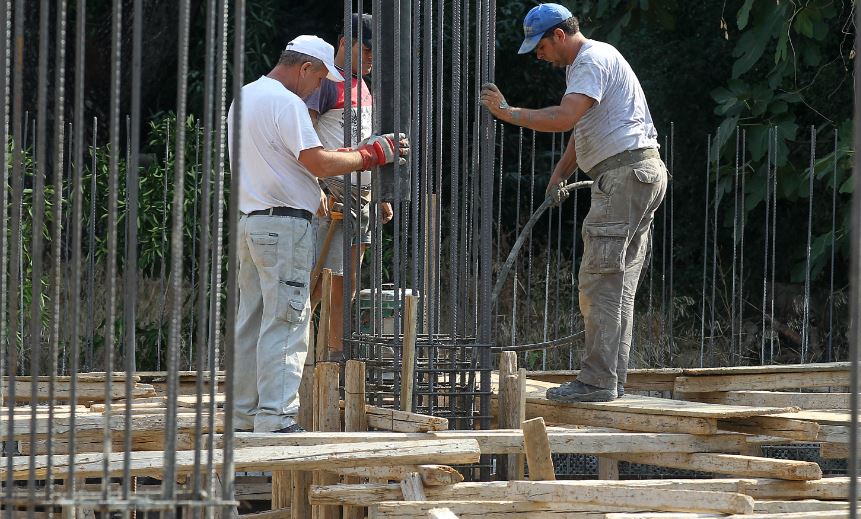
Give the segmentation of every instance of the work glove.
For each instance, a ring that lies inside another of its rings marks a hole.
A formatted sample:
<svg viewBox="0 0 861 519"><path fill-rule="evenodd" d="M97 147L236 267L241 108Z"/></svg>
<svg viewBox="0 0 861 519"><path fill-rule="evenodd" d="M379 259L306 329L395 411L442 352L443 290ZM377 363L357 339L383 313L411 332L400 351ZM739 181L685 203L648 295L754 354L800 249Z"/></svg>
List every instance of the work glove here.
<svg viewBox="0 0 861 519"><path fill-rule="evenodd" d="M409 141L404 133L398 135L399 143L395 141L395 133L391 133L377 136L371 136L360 144L357 149L363 157L363 170L367 170L387 164L392 163L397 158L400 165L406 164L406 158L409 154Z"/></svg>
<svg viewBox="0 0 861 519"><path fill-rule="evenodd" d="M553 200L551 206L554 207L558 206L567 199L570 194L566 181L561 182L551 187L549 191L547 196Z"/></svg>

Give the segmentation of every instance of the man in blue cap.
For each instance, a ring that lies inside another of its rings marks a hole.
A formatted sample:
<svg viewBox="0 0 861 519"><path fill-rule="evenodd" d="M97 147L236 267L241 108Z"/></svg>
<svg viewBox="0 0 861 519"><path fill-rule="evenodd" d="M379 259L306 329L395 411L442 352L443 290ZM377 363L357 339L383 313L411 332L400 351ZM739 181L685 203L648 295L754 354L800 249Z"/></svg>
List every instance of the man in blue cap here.
<svg viewBox="0 0 861 519"><path fill-rule="evenodd" d="M566 69L566 90L559 105L538 109L511 107L495 84L482 86L481 102L498 119L538 131L551 132L573 132L563 155L554 170L547 188L548 193L554 192L578 167L594 180L591 190L591 207L583 223L584 252L579 272L579 301L585 327L585 349L578 379L547 391L547 399L565 402L597 402L613 400L623 395L632 337L634 300L641 273L650 251L650 230L656 210L663 200L667 184L667 170L658 153L657 134L639 81L625 58L612 45L586 38L580 31L578 19L564 6L547 2L531 9L524 20L525 38L518 53L535 52L537 58Z"/></svg>

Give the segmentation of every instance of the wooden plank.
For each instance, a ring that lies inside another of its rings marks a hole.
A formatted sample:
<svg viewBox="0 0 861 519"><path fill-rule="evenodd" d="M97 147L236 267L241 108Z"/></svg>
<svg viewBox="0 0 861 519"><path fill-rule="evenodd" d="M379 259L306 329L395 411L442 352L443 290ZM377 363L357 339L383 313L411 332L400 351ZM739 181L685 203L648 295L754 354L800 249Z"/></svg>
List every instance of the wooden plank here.
<svg viewBox="0 0 861 519"><path fill-rule="evenodd" d="M729 375L756 374L810 373L829 372L835 371L840 372L848 372L851 366L849 362L834 362L830 363L817 363L773 365L738 366L722 367L698 368L682 368L683 375L688 376Z"/></svg>
<svg viewBox="0 0 861 519"><path fill-rule="evenodd" d="M848 444L842 443L822 443L820 446L820 457L824 459L848 459L849 453Z"/></svg>
<svg viewBox="0 0 861 519"><path fill-rule="evenodd" d="M849 426L851 423L851 413L847 410L805 410L790 415L782 414L776 416L779 418L791 418L799 420L803 420L817 423L821 425L842 426Z"/></svg>
<svg viewBox="0 0 861 519"><path fill-rule="evenodd" d="M552 455L544 421L541 417L522 422L523 435L530 480L535 481L548 480L555 480L555 471L552 459Z"/></svg>
<svg viewBox="0 0 861 519"><path fill-rule="evenodd" d="M819 429L819 433L817 437L817 441L822 442L848 444L850 431L849 432L849 427L843 426L839 426L821 425Z"/></svg>
<svg viewBox="0 0 861 519"><path fill-rule="evenodd" d="M540 403L527 400L526 407L526 418L543 417L547 422L565 424L585 425L634 431L666 433L683 433L703 435L710 435L718 433L717 420L710 418L688 417L679 416L675 417L601 410L578 408L571 405L548 401ZM496 398L490 404L496 413Z"/></svg>
<svg viewBox="0 0 861 519"><path fill-rule="evenodd" d="M353 360L347 360L345 368L345 391L344 424L345 432L361 432L361 437L367 437L367 420L365 411L366 399L366 371L364 362ZM343 519L364 519L364 510L359 507L343 507ZM345 483L355 484L361 482L361 478L353 476L345 477Z"/></svg>
<svg viewBox="0 0 861 519"><path fill-rule="evenodd" d="M341 428L340 419L339 394L339 364L331 362L323 362L316 365L316 372L317 396L315 400L315 404L318 415L317 424L317 430L324 432L340 432ZM319 519L340 519L340 508L331 506L323 506L315 513L312 508L312 514ZM335 484L339 482L339 475L320 471L314 474L314 482L320 484ZM331 283L331 271L324 270L324 291L326 287L326 276Z"/></svg>
<svg viewBox="0 0 861 519"><path fill-rule="evenodd" d="M846 501L831 501L809 500L783 500L775 501L763 500L755 502L754 509L754 513L779 514L807 512L828 511L847 510L850 504Z"/></svg>
<svg viewBox="0 0 861 519"><path fill-rule="evenodd" d="M849 477L836 477L812 481L791 481L771 479L739 478L600 481L590 480L558 482L566 485L601 488L626 487L651 489L740 493L758 499L784 500L805 499L832 500L847 500L849 485ZM425 488L428 500L489 500L498 501L510 499L521 501L539 500L544 494L540 484L519 488L524 493L514 494L508 482L465 483ZM354 504L358 506L365 506L382 501L394 501L404 499L398 484L360 484L311 488L311 499L316 502L330 504Z"/></svg>
<svg viewBox="0 0 861 519"><path fill-rule="evenodd" d="M413 390L415 371L415 362L417 330L417 316L418 298L415 296L410 295L405 296L404 307L402 355L400 401L402 411L413 411Z"/></svg>
<svg viewBox="0 0 861 519"><path fill-rule="evenodd" d="M626 390L643 391L672 391L676 377L682 374L683 370L679 368L661 368L659 369L635 369L629 370L625 386ZM567 370L563 371L527 371L527 377L532 380L541 381L557 385L576 379L580 370Z"/></svg>
<svg viewBox="0 0 861 519"><path fill-rule="evenodd" d="M607 453L696 452L735 452L747 447L747 438L744 434L724 433L713 435L696 435L679 433L599 432L548 427L547 432L552 453L573 453L598 455ZM367 441L412 441L424 439L473 439L478 441L482 454L516 454L524 452L523 433L519 430L440 431L425 433L413 433L367 432L360 436L346 433L327 433L311 432L286 435L271 433L244 433L235 435L234 443L236 448L252 447L320 445L330 443L353 443ZM220 436L215 437L215 446L220 447L221 443Z"/></svg>
<svg viewBox="0 0 861 519"><path fill-rule="evenodd" d="M745 477L764 477L789 480L817 480L822 478L822 471L816 463L791 460L781 460L729 454L701 453L688 454L670 453L657 453L653 454L609 455L615 458L635 463L730 475Z"/></svg>
<svg viewBox="0 0 861 519"><path fill-rule="evenodd" d="M401 490L405 500L410 501L423 501L427 500L425 495L424 488L421 476L418 472L411 472L400 483Z"/></svg>
<svg viewBox="0 0 861 519"><path fill-rule="evenodd" d="M619 461L602 456L597 457L598 465L598 479L603 480L619 480L620 477L619 472Z"/></svg>
<svg viewBox="0 0 861 519"><path fill-rule="evenodd" d="M428 440L424 441L392 443L388 442L298 447L277 447L236 449L234 453L235 470L242 471L271 470L335 470L349 467L424 464L433 462L451 464L466 464L479 462L480 454L478 443L474 440ZM133 475L144 475L157 476L161 474L164 457L161 452L134 452L131 459L131 470ZM103 454L92 453L76 456L76 474L80 477L97 477L102 474ZM194 469L194 451L178 451L175 457L178 473L188 473ZM13 475L15 479L28 477L29 457L13 457ZM69 460L67 455L53 456L54 475L60 477L67 472ZM123 453L110 455L108 462L109 469L112 475L122 474ZM47 457L38 455L35 460L37 478L46 476ZM6 477L8 458L1 458L0 477ZM214 463L220 468L222 461L222 452L213 453Z"/></svg>
<svg viewBox="0 0 861 519"><path fill-rule="evenodd" d="M458 519L457 515L453 513L450 509L446 508L434 508L429 510L428 509L427 518L430 519Z"/></svg>
<svg viewBox="0 0 861 519"><path fill-rule="evenodd" d="M820 427L818 423L796 419L797 413L746 418L744 419L718 420L719 429L742 433L780 437L803 441L816 441L819 434Z"/></svg>
<svg viewBox="0 0 861 519"><path fill-rule="evenodd" d="M500 519L504 518L533 519L542 518L552 515L560 514L567 519L594 518L603 518L604 514L596 510L585 512L579 511L589 505L576 505L565 503L542 503L503 501L490 502L486 501L449 501L405 502L383 502L372 505L369 509L368 519L413 519L426 516L429 510L442 507L450 510L461 519Z"/></svg>
<svg viewBox="0 0 861 519"><path fill-rule="evenodd" d="M280 508L267 511L249 514L245 514L237 516L240 519L291 519L292 516L290 508Z"/></svg>
<svg viewBox="0 0 861 519"><path fill-rule="evenodd" d="M421 476L423 484L427 487L436 486L447 486L460 483L464 480L463 475L450 466L440 465L387 465L374 467L353 467L338 469L337 472L343 475L367 478L373 480L398 481L404 479L411 473L417 473Z"/></svg>
<svg viewBox="0 0 861 519"><path fill-rule="evenodd" d="M99 402L105 401L105 392L104 382L80 382L76 382L76 398L78 403ZM30 381L21 381L21 377L16 377L15 384L16 402L30 402L32 394ZM54 393L54 401L68 401L71 396L71 382L55 382ZM132 390L132 397L137 398L157 396L157 393L152 385L140 383L134 383ZM112 384L110 400L126 398L126 389L124 384ZM41 402L50 398L48 381L38 383L37 392L37 400ZM8 394L9 388L8 381L3 381L2 385L4 394ZM117 381L124 381L123 377Z"/></svg>
<svg viewBox="0 0 861 519"><path fill-rule="evenodd" d="M46 414L37 416L35 429L29 419L15 419L13 424L14 430L13 439L29 440L34 433L39 439L48 433L50 417ZM131 430L136 434L143 432L161 431L163 435L165 428L165 417L163 413L149 415L132 415L131 420ZM75 422L75 430L79 432L97 430L103 430L106 425L106 418L103 414L92 414L76 415ZM71 428L71 417L54 417L52 433L56 437L67 435ZM176 416L177 429L182 432L190 432L194 430L196 419L194 414L183 413ZM112 414L107 425L112 431L125 431L125 416L118 414ZM8 417L2 417L0 421L0 441L8 440ZM223 429L223 414L219 412L216 416L216 427L219 432ZM209 422L205 419L204 424Z"/></svg>
<svg viewBox="0 0 861 519"><path fill-rule="evenodd" d="M577 409L598 410L620 412L635 414L657 415L667 417L689 417L713 419L741 418L764 415L792 412L798 408L784 408L733 406L686 401L635 395L626 395L625 399L619 399L607 402L572 403L560 404ZM555 386L549 383L531 380L526 382L527 403L547 404L551 402L545 396L546 390ZM493 375L491 383L492 388L498 391L498 376Z"/></svg>
<svg viewBox="0 0 861 519"><path fill-rule="evenodd" d="M674 392L689 393L698 393L722 391L761 390L771 390L824 387L843 387L849 384L848 371L802 371L800 372L779 372L725 375L690 376L680 376L676 378L674 385Z"/></svg>
<svg viewBox="0 0 861 519"><path fill-rule="evenodd" d="M365 409L368 426L377 429L381 429L396 432L420 432L448 430L448 420L444 418L425 415L409 412L367 405Z"/></svg>
<svg viewBox="0 0 861 519"><path fill-rule="evenodd" d="M800 409L848 409L850 393L813 393L770 391L727 391L725 392L695 393L684 394L685 399L711 403L761 407L796 407Z"/></svg>

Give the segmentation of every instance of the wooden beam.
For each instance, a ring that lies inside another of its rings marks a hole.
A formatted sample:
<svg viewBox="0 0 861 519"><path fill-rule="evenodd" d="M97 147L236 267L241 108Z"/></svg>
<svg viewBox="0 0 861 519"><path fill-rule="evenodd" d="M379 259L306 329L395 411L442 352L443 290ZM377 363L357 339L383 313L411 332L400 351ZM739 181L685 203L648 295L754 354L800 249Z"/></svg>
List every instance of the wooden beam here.
<svg viewBox="0 0 861 519"><path fill-rule="evenodd" d="M657 453L653 454L609 455L615 458L635 463L698 471L747 477L764 477L789 480L817 480L822 478L822 471L816 463L791 460L781 460L738 455L706 453L685 454L671 453Z"/></svg>
<svg viewBox="0 0 861 519"><path fill-rule="evenodd" d="M343 444L306 447L280 447L236 449L234 453L235 469L239 471L294 470L336 470L349 467L402 465L435 462L450 464L467 464L479 462L480 454L478 443L474 440L428 440L419 442ZM134 452L131 459L131 471L133 475L160 476L163 468L163 452ZM80 477L99 477L102 473L103 454L92 453L76 456L76 474ZM175 458L178 473L187 473L194 470L194 451L177 451ZM15 479L28 478L29 457L13 457L13 475ZM59 478L68 471L69 456L53 456L53 474ZM115 476L123 472L123 452L110 455L108 466L110 473ZM37 455L35 462L37 479L47 474L47 457ZM1 458L0 477L6 477L8 464L7 458ZM213 454L215 466L221 467L222 453L218 451Z"/></svg>
<svg viewBox="0 0 861 519"><path fill-rule="evenodd" d="M354 467L338 469L337 472L343 475L359 477L375 480L397 481L402 480L412 473L418 473L421 477L423 483L425 487L438 486L447 486L460 483L464 480L463 475L450 466L440 465L391 465L387 466L365 467Z"/></svg>
<svg viewBox="0 0 861 519"><path fill-rule="evenodd" d="M324 268L322 271L320 307L316 343L316 362L320 363L328 360L330 322L331 302L332 270ZM317 280L317 276L312 275L310 288L313 292Z"/></svg>
<svg viewBox="0 0 861 519"><path fill-rule="evenodd" d="M425 415L409 412L367 405L365 409L368 425L370 427L396 432L420 432L448 430L448 420L444 418Z"/></svg>
<svg viewBox="0 0 861 519"><path fill-rule="evenodd" d="M754 509L754 513L778 514L826 511L847 510L850 504L846 501L791 500L768 501L770 500L759 500L755 502Z"/></svg>
<svg viewBox="0 0 861 519"><path fill-rule="evenodd" d="M405 500L412 501L425 501L426 499L424 488L421 476L418 472L413 472L408 474L406 478L402 479L400 483L401 490Z"/></svg>
<svg viewBox="0 0 861 519"><path fill-rule="evenodd" d="M447 508L461 519L500 519L509 517L513 519L529 519L549 516L558 514L567 519L594 518L603 518L604 514L593 507L593 511L581 512L588 505L577 505L565 503L541 503L505 501L464 501L454 500L448 501L380 502L369 507L368 519L413 519L426 516L429 510L442 507Z"/></svg>
<svg viewBox="0 0 861 519"><path fill-rule="evenodd" d="M848 459L849 453L848 444L842 443L822 443L820 446L820 457L824 459Z"/></svg>
<svg viewBox="0 0 861 519"><path fill-rule="evenodd" d="M660 368L658 369L635 369L629 370L625 386L626 390L643 391L672 391L675 379L684 372L679 368ZM565 371L530 371L526 373L530 380L542 381L558 385L576 379L580 370L567 370Z"/></svg>
<svg viewBox="0 0 861 519"><path fill-rule="evenodd" d="M796 413L774 416L753 417L742 419L720 420L718 424L719 429L749 434L781 437L801 441L816 441L819 434L820 427L817 423L795 419Z"/></svg>
<svg viewBox="0 0 861 519"><path fill-rule="evenodd" d="M345 432L361 432L361 437L367 437L367 420L365 411L366 399L366 371L364 362L353 360L347 360L345 368L345 391L344 424ZM364 510L359 507L343 507L343 519L364 519ZM345 483L353 484L360 483L361 479L354 476L346 476Z"/></svg>
<svg viewBox="0 0 861 519"><path fill-rule="evenodd" d="M104 381L96 382L80 381L76 382L76 398L78 403L99 402L106 401ZM15 384L16 402L30 402L32 393L31 382L23 379L29 379L29 377L15 377ZM54 401L68 401L71 397L71 382L57 380L54 385ZM157 395L153 386L137 382L132 386L132 398L153 397ZM50 399L48 377L40 377L37 388L37 400L41 402ZM122 399L126 397L125 384L112 384L110 400ZM9 382L3 378L2 384L4 395L9 393ZM125 380L125 377L112 379L119 382Z"/></svg>
<svg viewBox="0 0 861 519"><path fill-rule="evenodd" d="M37 416L35 429L29 417L13 420L14 434L13 439L29 440L34 433L38 439L44 437L48 432L50 419L48 414ZM132 415L131 420L131 430L136 434L155 431L163 433L166 427L164 413L143 415ZM91 413L75 416L75 430L79 433L86 431L102 431L106 424L104 415ZM176 420L178 430L184 432L192 432L195 428L196 418L194 413L182 413L177 415ZM55 417L53 421L52 433L56 437L68 434L71 428L71 418L67 416ZM113 431L125 431L125 415L112 414L108 427ZM8 440L8 417L2 417L0 421L0 441ZM216 416L216 429L220 432L223 428L223 414L219 412ZM205 419L204 424L209 422Z"/></svg>
<svg viewBox="0 0 861 519"><path fill-rule="evenodd" d="M544 419L539 417L531 420L524 421L522 425L527 464L529 469L529 476L531 481L551 480L555 480L555 470L553 464L549 441L546 430Z"/></svg>
<svg viewBox="0 0 861 519"><path fill-rule="evenodd" d="M500 501L504 500L527 501L541 500L546 493L542 485L562 484L573 487L599 488L630 487L647 490L670 490L737 493L747 495L757 500L765 499L780 500L814 499L823 500L847 500L849 485L849 477L835 477L812 481L793 481L770 479L739 478L698 479L629 480L616 481L570 480L555 482L533 483L529 486L521 486L518 490L522 493L515 493L508 482L461 483L452 485L429 487L425 489L427 498L432 501L451 500L485 500ZM357 485L340 485L325 487L312 487L311 499L318 503L333 504L354 504L358 506L365 506L382 501L394 501L404 499L398 484L361 484Z"/></svg>
<svg viewBox="0 0 861 519"><path fill-rule="evenodd" d="M459 519L450 509L446 508L434 508L429 510L428 509L427 518L430 519Z"/></svg>
<svg viewBox="0 0 861 519"><path fill-rule="evenodd" d="M819 433L817 437L817 441L821 442L849 444L849 428L845 426L837 426L821 425L819 429Z"/></svg>
<svg viewBox="0 0 861 519"><path fill-rule="evenodd" d="M684 433L702 435L710 435L718 433L717 420L710 418L661 416L612 411L575 408L567 404L551 402L540 403L527 400L526 407L526 419L542 417L549 423L585 425L634 431L666 433ZM496 398L491 403L496 413Z"/></svg>
<svg viewBox="0 0 861 519"><path fill-rule="evenodd" d="M843 371L812 371L757 373L746 374L691 376L681 376L676 378L674 385L674 392L689 393L698 393L724 391L767 390L825 387L843 387L849 384L848 370Z"/></svg>
<svg viewBox="0 0 861 519"><path fill-rule="evenodd" d="M703 402L732 405L776 407L796 407L802 409L848 409L850 393L813 393L770 391L723 391L719 392L699 393L684 393L684 399L694 400Z"/></svg>
<svg viewBox="0 0 861 519"><path fill-rule="evenodd" d="M317 388L317 393L315 401L315 405L317 412L317 430L324 432L340 432L341 428L340 420L339 391L340 384L339 365L333 362L323 362L317 364L315 377ZM319 519L338 519L340 515L339 507L327 506L321 506L315 513L312 508L312 514ZM335 484L339 482L339 475L327 472L319 471L314 474L314 483L319 484ZM324 269L323 278L325 291L327 275L331 286L331 271Z"/></svg>
<svg viewBox="0 0 861 519"><path fill-rule="evenodd" d="M400 406L402 411L412 411L413 397L413 388L415 372L416 338L417 340L417 315L418 299L416 296L406 295L404 303L403 334L401 385L400 392Z"/></svg>
<svg viewBox="0 0 861 519"><path fill-rule="evenodd" d="M560 454L585 454L679 452L685 453L706 452L738 452L746 447L748 436L742 434L726 433L705 436L679 433L604 432L546 427L552 453ZM428 439L475 439L479 444L482 454L516 454L524 452L523 431L508 429L507 430L443 431L420 433L367 432L360 436L346 433L327 433L311 432L286 435L271 433L245 433L236 435L234 442L236 448L275 446L296 446L385 441L392 442ZM216 436L215 443L217 447L221 445L220 436Z"/></svg>

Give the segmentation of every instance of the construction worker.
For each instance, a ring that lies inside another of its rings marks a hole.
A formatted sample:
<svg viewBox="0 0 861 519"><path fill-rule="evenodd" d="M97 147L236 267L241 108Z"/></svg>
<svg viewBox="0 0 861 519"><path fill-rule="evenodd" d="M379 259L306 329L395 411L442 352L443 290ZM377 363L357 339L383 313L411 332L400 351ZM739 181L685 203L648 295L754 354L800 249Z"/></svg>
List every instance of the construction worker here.
<svg viewBox="0 0 861 519"><path fill-rule="evenodd" d="M409 144L405 138L395 141L394 135L374 136L355 149L329 150L321 144L302 99L318 88L322 80L343 81L343 77L334 64L334 48L317 36L299 36L289 43L274 68L266 75L244 86L241 91L241 117L238 134L234 127L234 104L228 115L228 137L231 153L235 138L240 137L240 157L232 157L231 170L239 175L238 271L239 301L236 322L235 357L235 428L240 431L297 433L298 391L308 344L310 315L309 284L315 246L311 226L312 215L321 205L322 193L316 178L335 176L358 170L367 170L398 160L409 152Z"/></svg>
<svg viewBox="0 0 861 519"><path fill-rule="evenodd" d="M331 301L329 316L329 331L328 360L338 362L346 361L343 346L343 290L345 263L343 255L344 225L343 215L346 190L343 178L320 178L320 185L327 194L332 211L325 216L314 217L317 245L317 255L314 274L325 268L332 270ZM352 14L352 42L348 42L345 36L340 37L334 63L343 75L347 52L351 53L350 101L353 125L352 142L359 142L372 134L373 99L370 90L362 77L370 73L372 66L372 16ZM347 82L337 82L324 79L319 89L305 101L320 140L325 147L339 148L349 144L344 142L344 117ZM351 212L358 228L357 236L351 237L352 250L349 268L352 278L351 285L354 298L357 284L355 279L365 251L371 241L370 219L371 171L353 172ZM390 203L384 201L380 206L380 223L384 224L392 220L393 212ZM321 283L317 282L313 288L312 301L318 301L320 297Z"/></svg>
<svg viewBox="0 0 861 519"><path fill-rule="evenodd" d="M634 300L641 272L650 250L650 229L656 210L663 200L667 184L667 169L659 157L657 134L639 81L625 58L612 45L586 38L580 31L578 20L566 7L547 2L531 9L524 20L525 38L518 53L535 52L537 58L566 69L566 89L559 105L538 109L517 108L509 105L498 88L490 83L481 88L481 102L497 119L543 132L573 132L563 155L553 172L546 191L551 195L578 167L594 181L591 188L591 205L582 227L584 250L579 272L579 301L585 327L585 349L578 379L547 391L547 399L565 402L595 402L610 401L623 395L631 344Z"/></svg>

